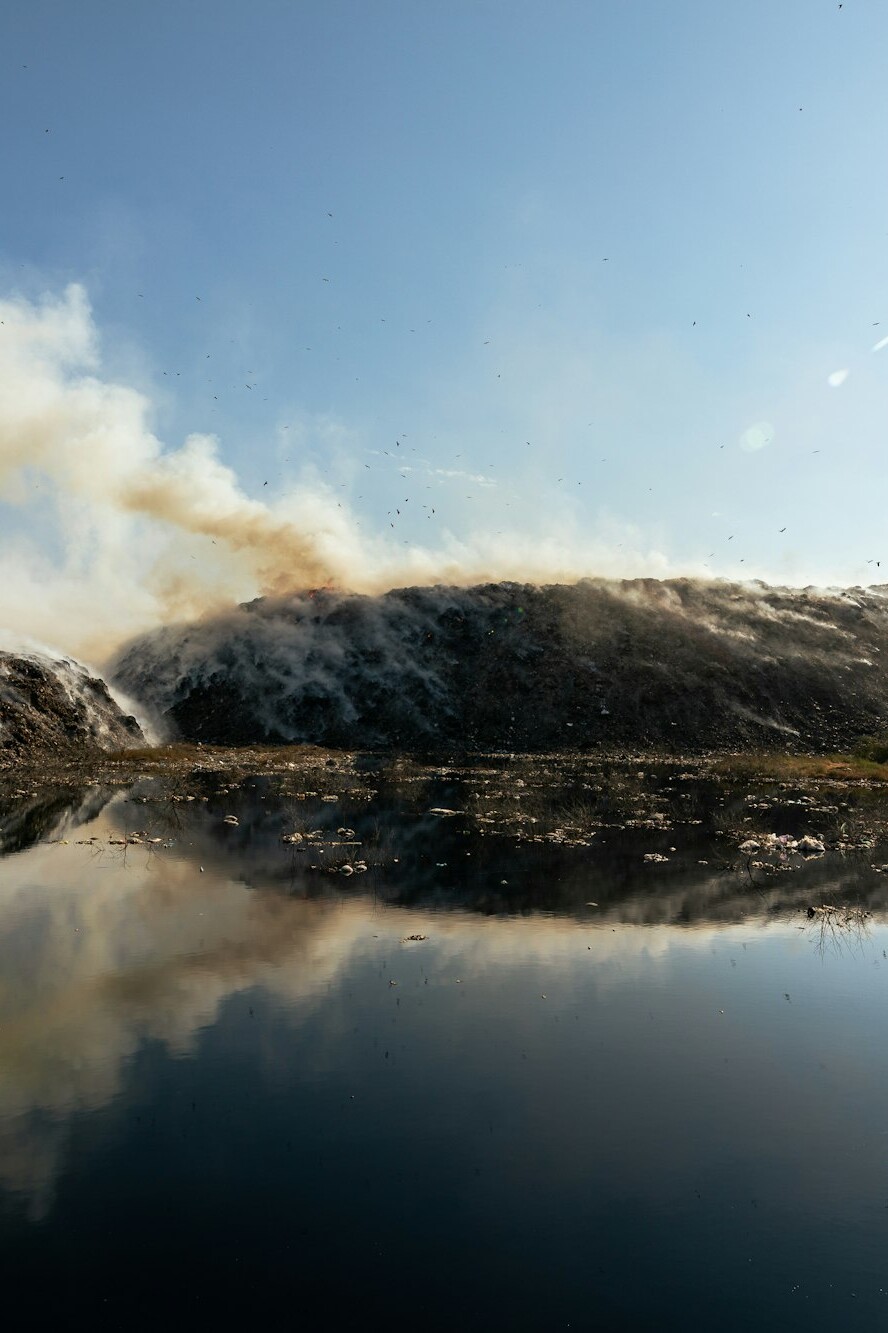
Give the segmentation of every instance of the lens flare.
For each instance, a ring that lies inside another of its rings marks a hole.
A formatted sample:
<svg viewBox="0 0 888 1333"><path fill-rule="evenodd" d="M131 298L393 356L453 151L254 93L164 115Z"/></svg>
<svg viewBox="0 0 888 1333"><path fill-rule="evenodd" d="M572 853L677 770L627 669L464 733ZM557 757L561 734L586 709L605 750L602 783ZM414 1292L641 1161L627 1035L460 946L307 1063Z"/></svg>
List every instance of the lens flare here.
<svg viewBox="0 0 888 1333"><path fill-rule="evenodd" d="M745 452L757 452L767 447L773 442L775 435L774 426L769 422L765 420L755 423L747 428L741 435L739 439L740 448Z"/></svg>

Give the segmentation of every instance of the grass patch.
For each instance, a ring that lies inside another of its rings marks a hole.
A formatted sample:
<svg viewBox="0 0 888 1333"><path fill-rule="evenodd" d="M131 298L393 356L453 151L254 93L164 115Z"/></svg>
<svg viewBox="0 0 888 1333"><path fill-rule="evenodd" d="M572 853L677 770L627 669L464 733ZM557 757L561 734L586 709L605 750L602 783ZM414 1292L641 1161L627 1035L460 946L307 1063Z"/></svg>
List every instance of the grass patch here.
<svg viewBox="0 0 888 1333"><path fill-rule="evenodd" d="M888 765L888 738L881 736L871 736L861 738L855 747L853 753L855 757L881 765Z"/></svg>
<svg viewBox="0 0 888 1333"><path fill-rule="evenodd" d="M714 771L722 776L772 778L776 780L832 779L839 780L864 780L888 784L888 762L878 762L871 758L858 754L801 755L766 752L751 752L715 757L712 766Z"/></svg>

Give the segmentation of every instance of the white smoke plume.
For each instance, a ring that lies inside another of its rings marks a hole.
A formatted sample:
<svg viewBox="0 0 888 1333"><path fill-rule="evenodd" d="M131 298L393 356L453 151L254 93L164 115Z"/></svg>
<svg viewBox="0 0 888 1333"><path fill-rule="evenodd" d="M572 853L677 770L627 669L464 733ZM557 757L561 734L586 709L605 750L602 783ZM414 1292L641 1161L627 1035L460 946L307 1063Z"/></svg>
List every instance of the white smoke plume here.
<svg viewBox="0 0 888 1333"><path fill-rule="evenodd" d="M667 561L657 553L578 537L568 522L547 522L559 536L481 532L466 541L446 532L439 547L398 547L381 537L361 535L349 509L318 483L307 481L268 505L249 497L219 455L219 441L210 435L192 434L178 447L167 447L152 430L152 404L144 393L103 376L99 337L84 288L73 285L36 303L17 298L0 302L0 522L8 516L0 531L0 645L27 637L98 663L132 634L175 619L188 619L267 591L279 593L332 583L355 591L376 592L408 583L469 583L484 579L561 580L591 573L668 574Z"/></svg>

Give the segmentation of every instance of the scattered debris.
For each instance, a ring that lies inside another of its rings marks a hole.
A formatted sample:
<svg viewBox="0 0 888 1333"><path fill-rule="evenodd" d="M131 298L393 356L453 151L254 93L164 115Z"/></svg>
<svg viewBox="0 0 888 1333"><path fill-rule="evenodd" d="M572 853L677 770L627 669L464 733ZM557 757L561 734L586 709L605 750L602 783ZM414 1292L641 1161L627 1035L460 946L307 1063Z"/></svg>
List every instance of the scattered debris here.
<svg viewBox="0 0 888 1333"><path fill-rule="evenodd" d="M816 907L810 906L805 910L809 919L822 918L829 920L843 926L854 924L862 924L873 917L873 913L869 910L854 906L821 905Z"/></svg>

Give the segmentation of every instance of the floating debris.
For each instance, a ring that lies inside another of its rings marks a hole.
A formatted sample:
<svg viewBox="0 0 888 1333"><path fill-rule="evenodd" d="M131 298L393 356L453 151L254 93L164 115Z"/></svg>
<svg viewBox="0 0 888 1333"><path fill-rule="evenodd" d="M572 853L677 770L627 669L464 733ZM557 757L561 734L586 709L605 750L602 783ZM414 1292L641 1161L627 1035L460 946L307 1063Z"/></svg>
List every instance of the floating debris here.
<svg viewBox="0 0 888 1333"><path fill-rule="evenodd" d="M854 906L819 905L821 906L809 906L806 910L806 914L809 919L821 918L829 920L840 926L860 925L872 918L873 913L869 910Z"/></svg>

